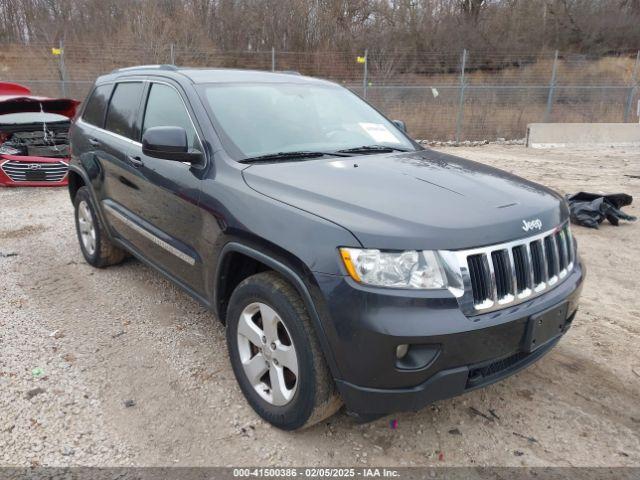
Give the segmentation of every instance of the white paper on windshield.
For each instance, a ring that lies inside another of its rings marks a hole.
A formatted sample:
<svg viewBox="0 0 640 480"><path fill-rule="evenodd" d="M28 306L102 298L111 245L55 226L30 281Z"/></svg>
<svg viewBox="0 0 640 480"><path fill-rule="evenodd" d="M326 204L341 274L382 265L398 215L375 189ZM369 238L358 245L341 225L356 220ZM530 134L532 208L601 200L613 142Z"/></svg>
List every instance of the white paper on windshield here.
<svg viewBox="0 0 640 480"><path fill-rule="evenodd" d="M364 123L360 122L359 125L375 142L380 143L402 143L396 137L386 126L382 124L372 123Z"/></svg>

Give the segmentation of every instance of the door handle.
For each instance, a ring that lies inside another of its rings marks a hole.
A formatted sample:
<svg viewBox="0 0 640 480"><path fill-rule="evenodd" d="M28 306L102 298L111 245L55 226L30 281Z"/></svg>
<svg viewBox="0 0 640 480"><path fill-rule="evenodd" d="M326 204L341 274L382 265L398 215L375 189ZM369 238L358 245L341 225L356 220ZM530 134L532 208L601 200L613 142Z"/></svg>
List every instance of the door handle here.
<svg viewBox="0 0 640 480"><path fill-rule="evenodd" d="M100 143L97 139L90 137L88 140L89 144L92 146L96 147L100 145Z"/></svg>
<svg viewBox="0 0 640 480"><path fill-rule="evenodd" d="M128 154L127 159L131 165L137 168L144 166L144 162L142 160L139 156L129 155Z"/></svg>

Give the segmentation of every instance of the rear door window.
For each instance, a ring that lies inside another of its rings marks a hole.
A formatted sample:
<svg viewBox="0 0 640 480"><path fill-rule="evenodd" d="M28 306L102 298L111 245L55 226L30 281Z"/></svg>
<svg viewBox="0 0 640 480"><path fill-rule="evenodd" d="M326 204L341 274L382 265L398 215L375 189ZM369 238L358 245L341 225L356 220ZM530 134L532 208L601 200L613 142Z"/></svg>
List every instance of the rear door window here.
<svg viewBox="0 0 640 480"><path fill-rule="evenodd" d="M86 122L98 127L102 128L109 99L113 85L109 84L107 85L98 86L94 91L88 101L83 113L82 119Z"/></svg>
<svg viewBox="0 0 640 480"><path fill-rule="evenodd" d="M185 105L179 93L174 88L164 84L154 83L151 87L147 101L142 130L143 134L148 128L162 126L183 127L187 133L188 145L190 150L195 149L202 151L199 143L195 128L190 118Z"/></svg>
<svg viewBox="0 0 640 480"><path fill-rule="evenodd" d="M112 132L130 139L138 140L136 126L140 102L143 90L143 86L142 82L124 82L116 85L115 90L111 98L107 114L105 128Z"/></svg>

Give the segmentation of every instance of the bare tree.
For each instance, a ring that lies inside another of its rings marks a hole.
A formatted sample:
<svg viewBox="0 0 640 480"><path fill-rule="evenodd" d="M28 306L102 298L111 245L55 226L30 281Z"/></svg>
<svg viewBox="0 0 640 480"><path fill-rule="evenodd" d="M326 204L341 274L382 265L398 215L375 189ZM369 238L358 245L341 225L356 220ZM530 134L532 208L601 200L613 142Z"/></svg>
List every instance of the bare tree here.
<svg viewBox="0 0 640 480"><path fill-rule="evenodd" d="M602 53L615 50L632 50L640 48L640 0L226 0L0 0L0 41L7 42L55 44L60 41L107 45L136 45L152 56L162 56L170 42L185 50L217 50L221 52L269 50L273 47L281 51L345 51L360 52L365 48L400 56L401 52L459 54L462 47L480 51L515 51L558 48L567 51ZM380 63L380 71L389 68Z"/></svg>

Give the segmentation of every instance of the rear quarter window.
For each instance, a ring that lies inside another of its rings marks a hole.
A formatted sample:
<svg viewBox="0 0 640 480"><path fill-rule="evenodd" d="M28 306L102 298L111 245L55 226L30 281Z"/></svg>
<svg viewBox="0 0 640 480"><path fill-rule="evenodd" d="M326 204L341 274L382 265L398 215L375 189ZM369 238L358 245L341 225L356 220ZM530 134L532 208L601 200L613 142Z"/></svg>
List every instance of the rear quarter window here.
<svg viewBox="0 0 640 480"><path fill-rule="evenodd" d="M83 121L99 127L103 126L107 106L112 89L112 85L106 85L98 86L93 92L88 100L82 116Z"/></svg>
<svg viewBox="0 0 640 480"><path fill-rule="evenodd" d="M136 124L143 88L142 82L124 82L116 85L115 90L111 98L107 113L105 128L110 131L119 135L132 139L136 139Z"/></svg>

